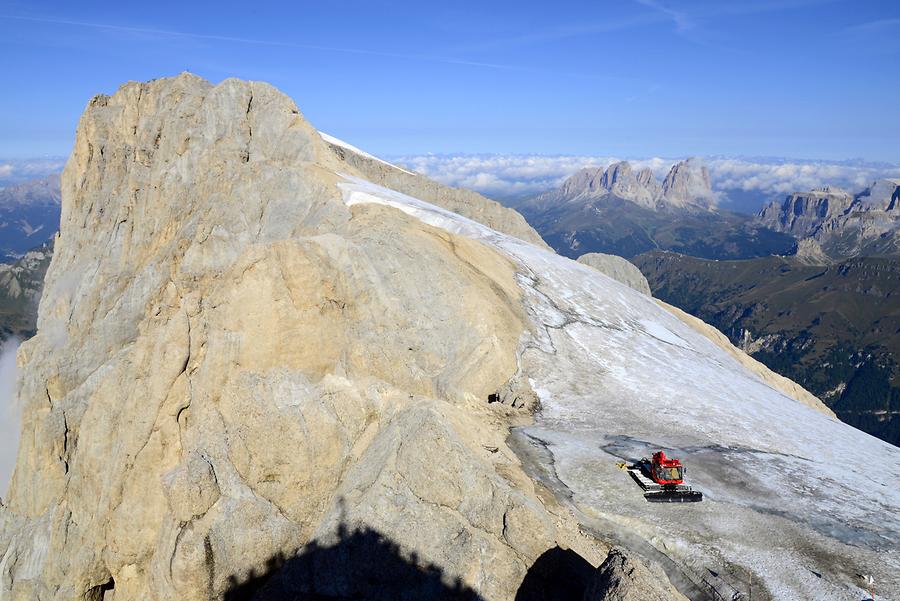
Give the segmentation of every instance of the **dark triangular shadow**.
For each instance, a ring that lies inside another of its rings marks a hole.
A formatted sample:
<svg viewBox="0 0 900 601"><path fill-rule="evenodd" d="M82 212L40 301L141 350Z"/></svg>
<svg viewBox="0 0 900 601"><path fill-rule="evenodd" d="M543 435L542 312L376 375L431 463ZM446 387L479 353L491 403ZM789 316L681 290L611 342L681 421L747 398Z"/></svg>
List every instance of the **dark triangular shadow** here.
<svg viewBox="0 0 900 601"><path fill-rule="evenodd" d="M338 533L338 540L332 545L322 545L314 541L304 547L293 556L276 555L271 558L261 573L252 572L244 578L231 577L229 586L223 597L223 601L340 601L359 600L382 601L414 600L481 601L481 597L458 578L450 579L434 564L421 561L415 554L405 555L396 543L372 528L360 527L352 530L341 524Z"/></svg>
<svg viewBox="0 0 900 601"><path fill-rule="evenodd" d="M515 601L583 601L585 594L597 570L578 554L570 550L564 550L557 546L546 551L538 558L528 571L515 597Z"/></svg>

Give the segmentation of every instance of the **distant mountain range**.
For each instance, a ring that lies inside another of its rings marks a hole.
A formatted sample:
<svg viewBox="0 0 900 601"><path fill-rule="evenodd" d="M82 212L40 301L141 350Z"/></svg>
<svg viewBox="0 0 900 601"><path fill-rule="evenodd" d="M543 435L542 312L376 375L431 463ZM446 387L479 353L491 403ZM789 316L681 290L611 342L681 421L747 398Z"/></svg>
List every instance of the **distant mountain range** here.
<svg viewBox="0 0 900 601"><path fill-rule="evenodd" d="M59 227L60 219L60 178L58 173L46 177L17 184L0 189L0 262L12 262L22 257L25 252L42 244L53 237Z"/></svg>
<svg viewBox="0 0 900 601"><path fill-rule="evenodd" d="M628 162L615 163L606 169L583 169L566 180L560 187L509 205L519 210L557 252L575 258L589 252L614 254L628 258L652 250L663 249L706 258L731 259L793 253L797 246L793 236L764 226L751 216L718 210L708 171L697 158L676 163L660 183L649 169L634 172Z"/></svg>
<svg viewBox="0 0 900 601"><path fill-rule="evenodd" d="M0 264L0 341L11 336L24 340L34 335L36 328L37 310L43 287L44 276L51 260L53 251L53 242L51 241L25 253L23 257L11 264Z"/></svg>
<svg viewBox="0 0 900 601"><path fill-rule="evenodd" d="M558 252L574 257L589 252L600 252L629 257L654 250L669 250L708 259L742 259L775 254L792 256L799 250L806 261L828 262L854 256L900 256L900 180L880 179L856 195L834 188L823 188L789 194L783 202L773 202L755 216L719 210L708 171L698 159L689 159L675 164L662 182L657 181L650 169L634 171L628 162L617 162L605 168L579 170L559 187L525 199L508 203L523 214Z"/></svg>
<svg viewBox="0 0 900 601"><path fill-rule="evenodd" d="M520 207L535 211L566 205L580 204L614 196L648 209L657 210L680 209L698 211L709 210L716 204L708 170L698 159L689 159L673 165L662 183L658 182L651 169L647 168L635 172L627 161L616 162L605 169L582 169L567 179L560 188L542 193L521 203Z"/></svg>
<svg viewBox="0 0 900 601"><path fill-rule="evenodd" d="M60 178L59 173L0 188L0 341L13 336L23 340L35 334L37 309L42 290L44 275L52 257L54 237L59 228L61 203Z"/></svg>

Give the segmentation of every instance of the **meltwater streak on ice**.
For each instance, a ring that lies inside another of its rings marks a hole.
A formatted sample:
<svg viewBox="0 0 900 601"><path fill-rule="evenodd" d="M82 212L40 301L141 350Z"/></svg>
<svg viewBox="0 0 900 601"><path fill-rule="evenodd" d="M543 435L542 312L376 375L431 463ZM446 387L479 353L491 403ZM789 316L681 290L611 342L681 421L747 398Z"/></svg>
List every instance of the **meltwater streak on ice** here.
<svg viewBox="0 0 900 601"><path fill-rule="evenodd" d="M552 455L554 476L570 491L573 504L586 515L626 522L698 573L707 565L746 566L763 579L774 598L813 598L853 592L855 571L875 572L894 591L900 589L897 573L900 562L900 496L895 485L900 478L900 449L834 420L770 388L715 345L646 297L594 270L427 203L346 175L342 184L347 204L374 203L396 207L428 224L488 243L517 261L527 310L536 326L535 336L521 358L543 406L526 434L544 442ZM656 447L677 450L689 465L688 478L709 500L673 515L670 509L648 508L630 480L613 467L617 458L636 458ZM740 593L734 582L709 577L718 593Z"/></svg>

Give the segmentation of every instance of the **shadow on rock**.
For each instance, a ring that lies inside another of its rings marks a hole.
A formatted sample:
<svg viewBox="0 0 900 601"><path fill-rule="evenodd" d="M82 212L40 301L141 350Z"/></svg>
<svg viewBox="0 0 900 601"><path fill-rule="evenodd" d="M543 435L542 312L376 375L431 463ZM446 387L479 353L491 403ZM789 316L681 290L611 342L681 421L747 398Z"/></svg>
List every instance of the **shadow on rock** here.
<svg viewBox="0 0 900 601"><path fill-rule="evenodd" d="M458 578L448 579L440 568L432 564L420 561L416 554L405 555L398 545L374 529L362 527L351 530L341 524L334 544L325 547L314 540L290 557L279 555L270 558L262 573L252 572L244 580L232 575L223 601L330 601L359 600L386 601L430 599L452 601L481 601L481 597Z"/></svg>
<svg viewBox="0 0 900 601"><path fill-rule="evenodd" d="M596 570L593 566L578 554L570 550L564 550L557 546L546 551L538 558L528 571L515 597L515 601L582 601L593 580Z"/></svg>

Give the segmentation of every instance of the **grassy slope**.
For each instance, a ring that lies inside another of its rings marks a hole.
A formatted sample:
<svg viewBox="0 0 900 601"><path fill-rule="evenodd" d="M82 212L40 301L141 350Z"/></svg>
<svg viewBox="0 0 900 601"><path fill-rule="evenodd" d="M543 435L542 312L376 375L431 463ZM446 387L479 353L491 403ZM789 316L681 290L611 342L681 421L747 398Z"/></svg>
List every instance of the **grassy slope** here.
<svg viewBox="0 0 900 601"><path fill-rule="evenodd" d="M545 210L524 206L520 209L528 220L549 244L561 254L575 258L587 252L602 252L630 257L656 249L670 250L704 258L733 259L789 253L796 247L792 237L755 225L750 216L727 212L709 213L667 212L650 210L613 196L607 196L590 202L562 204Z"/></svg>

